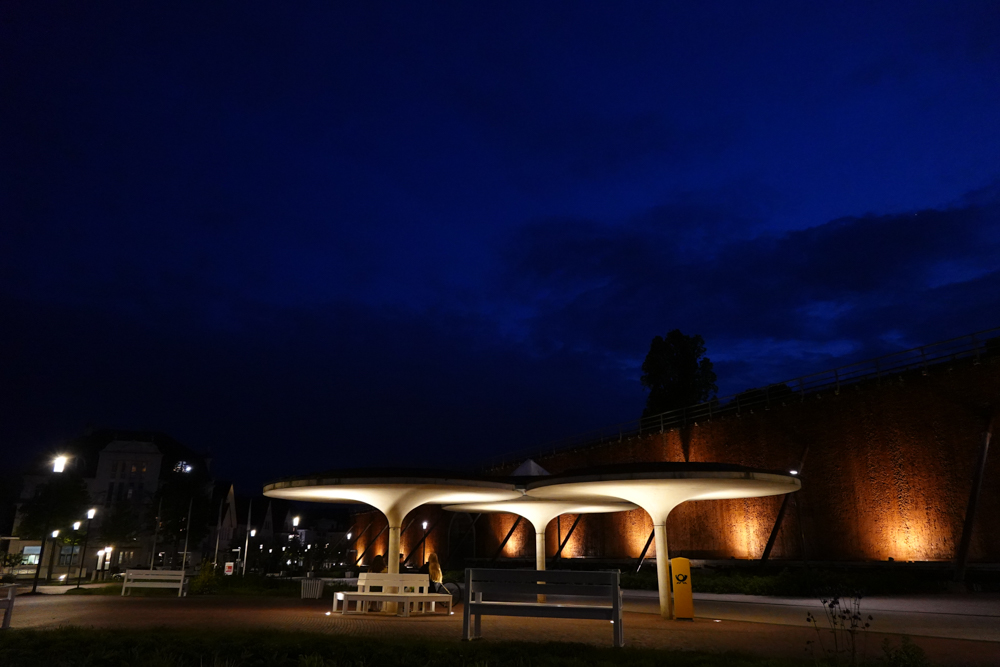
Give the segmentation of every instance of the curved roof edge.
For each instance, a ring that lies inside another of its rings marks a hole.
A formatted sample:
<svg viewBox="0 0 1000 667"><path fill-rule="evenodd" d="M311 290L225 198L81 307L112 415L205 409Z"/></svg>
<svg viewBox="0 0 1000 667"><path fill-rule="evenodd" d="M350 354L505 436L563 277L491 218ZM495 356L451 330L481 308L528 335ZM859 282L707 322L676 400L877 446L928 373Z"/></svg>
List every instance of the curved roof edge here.
<svg viewBox="0 0 1000 667"><path fill-rule="evenodd" d="M754 468L733 464L705 462L651 462L647 463L637 463L615 464L571 470L529 482L526 486L527 490L566 483L610 480L641 479L680 479L706 477L765 479L799 480L787 472Z"/></svg>
<svg viewBox="0 0 1000 667"><path fill-rule="evenodd" d="M469 475L450 470L409 468L357 468L349 469L331 470L315 474L283 478L264 486L264 494L271 490L328 485L371 484L395 484L418 485L434 484L507 489L515 490L514 482L503 478Z"/></svg>

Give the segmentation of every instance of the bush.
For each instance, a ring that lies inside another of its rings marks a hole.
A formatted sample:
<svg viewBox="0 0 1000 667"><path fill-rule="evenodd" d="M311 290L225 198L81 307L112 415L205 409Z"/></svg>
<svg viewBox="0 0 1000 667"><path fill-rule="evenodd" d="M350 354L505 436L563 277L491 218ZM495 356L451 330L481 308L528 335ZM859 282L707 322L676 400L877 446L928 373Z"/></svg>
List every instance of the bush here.
<svg viewBox="0 0 1000 667"><path fill-rule="evenodd" d="M879 662L883 667L930 667L930 663L923 650L911 641L909 637L903 636L899 646L894 646L888 637L882 642L883 656Z"/></svg>

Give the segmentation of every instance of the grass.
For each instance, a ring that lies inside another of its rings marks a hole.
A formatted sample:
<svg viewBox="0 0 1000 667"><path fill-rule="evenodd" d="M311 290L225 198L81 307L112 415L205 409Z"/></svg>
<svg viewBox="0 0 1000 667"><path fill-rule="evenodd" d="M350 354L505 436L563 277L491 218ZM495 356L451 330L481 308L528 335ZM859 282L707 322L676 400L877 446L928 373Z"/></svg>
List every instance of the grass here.
<svg viewBox="0 0 1000 667"><path fill-rule="evenodd" d="M672 667L804 667L814 662L768 659L733 653L720 654L631 648L617 649L565 643L472 642L460 643L389 639L380 637L350 637L262 630L251 631L158 629L135 631L66 628L51 630L17 630L0 633L0 665L7 667L36 667L40 665L78 666L153 667L390 667L408 665L427 667L654 667L665 665Z"/></svg>

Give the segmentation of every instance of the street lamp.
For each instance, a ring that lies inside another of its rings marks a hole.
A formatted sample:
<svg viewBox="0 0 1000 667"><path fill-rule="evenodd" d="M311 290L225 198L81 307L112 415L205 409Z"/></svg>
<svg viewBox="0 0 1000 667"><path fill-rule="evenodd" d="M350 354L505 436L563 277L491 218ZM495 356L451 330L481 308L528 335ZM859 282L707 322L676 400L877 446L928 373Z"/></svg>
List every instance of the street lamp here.
<svg viewBox="0 0 1000 667"><path fill-rule="evenodd" d="M244 549L242 553L243 559L242 575L245 576L249 551L249 538L255 536L257 530L253 529L249 529L247 533Z"/></svg>
<svg viewBox="0 0 1000 667"><path fill-rule="evenodd" d="M85 535L84 544L80 556L78 574L78 580L76 588L80 588L82 576L82 572L90 531L92 519L96 516L96 508L92 508L87 511L86 517L87 519L87 531Z"/></svg>
<svg viewBox="0 0 1000 667"><path fill-rule="evenodd" d="M53 462L53 473L60 473L64 472L68 457L64 455L56 456Z"/></svg>
<svg viewBox="0 0 1000 667"><path fill-rule="evenodd" d="M426 562L425 557L425 549L427 532L428 522L423 520L422 527L424 532L423 539L421 542L421 561L422 565Z"/></svg>
<svg viewBox="0 0 1000 667"><path fill-rule="evenodd" d="M55 565L58 561L58 555L54 553L49 557L50 564L48 570L47 569L46 584L51 583L51 576ZM56 548L56 540L60 532L58 529L51 532L52 546L54 552Z"/></svg>

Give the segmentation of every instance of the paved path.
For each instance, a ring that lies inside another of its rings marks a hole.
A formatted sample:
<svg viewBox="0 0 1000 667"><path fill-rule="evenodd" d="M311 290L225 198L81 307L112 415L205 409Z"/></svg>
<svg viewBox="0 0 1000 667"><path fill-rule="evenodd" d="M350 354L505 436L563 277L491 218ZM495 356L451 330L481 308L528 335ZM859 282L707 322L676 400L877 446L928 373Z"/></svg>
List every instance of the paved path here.
<svg viewBox="0 0 1000 667"><path fill-rule="evenodd" d="M408 619L376 615L356 616L326 615L330 602L323 600L302 600L283 598L202 597L176 598L40 595L17 598L12 628L48 628L72 625L121 629L153 627L240 628L268 628L380 637L418 636L449 641L460 641L462 619L460 605L454 615L415 616ZM628 610L624 619L626 644L639 647L712 651L738 650L754 654L781 657L808 658L807 642L816 639L815 631L802 626L698 618L694 622L664 621L654 614ZM557 619L531 619L486 617L483 621L483 637L488 641L567 641L611 646L611 628L606 622ZM916 636L913 640L925 649L934 663L956 667L1000 665L1000 643ZM877 656L885 634L871 633L867 640L869 656Z"/></svg>
<svg viewBox="0 0 1000 667"><path fill-rule="evenodd" d="M861 613L874 616L872 628L885 633L972 640L1000 642L1000 594L881 596L864 597L861 601ZM763 623L807 627L806 613L811 611L822 619L822 603L816 598L782 598L758 596L695 594L695 613L700 618ZM625 610L641 613L659 614L658 596L655 591L630 591L625 591Z"/></svg>

